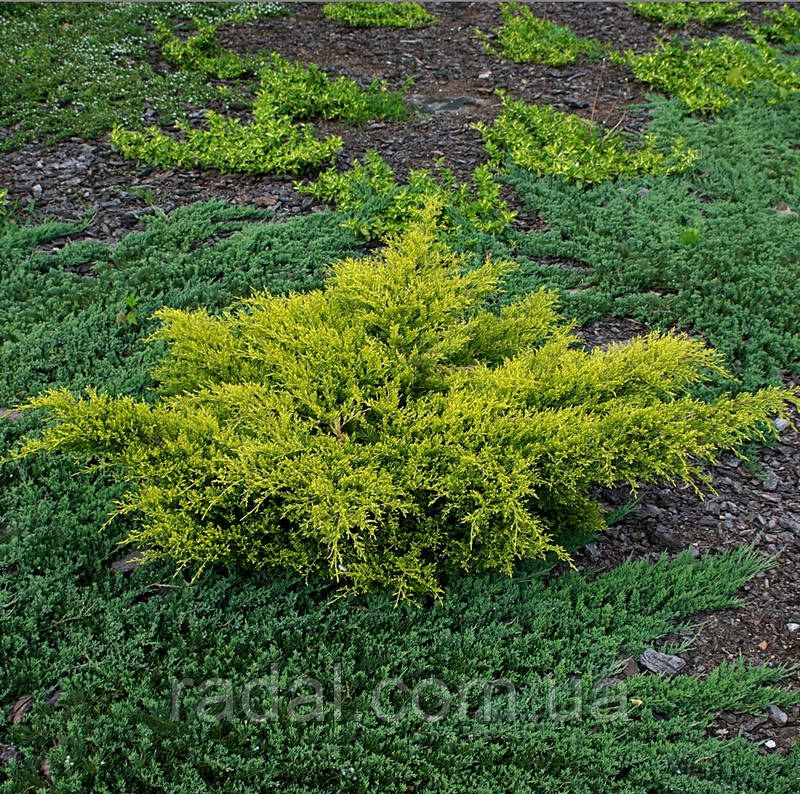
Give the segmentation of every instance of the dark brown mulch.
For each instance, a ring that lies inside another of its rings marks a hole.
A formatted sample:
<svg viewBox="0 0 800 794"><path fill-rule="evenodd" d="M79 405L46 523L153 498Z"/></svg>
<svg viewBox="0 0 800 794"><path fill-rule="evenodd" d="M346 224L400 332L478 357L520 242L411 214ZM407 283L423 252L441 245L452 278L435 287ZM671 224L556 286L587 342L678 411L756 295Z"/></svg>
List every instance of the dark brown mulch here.
<svg viewBox="0 0 800 794"><path fill-rule="evenodd" d="M432 168L439 158L462 179L485 159L480 134L471 126L477 121L491 121L499 110L498 88L529 102L546 103L610 126L639 131L648 119L638 105L647 91L626 70L606 62L583 62L560 68L516 64L486 54L473 32L476 27L488 33L501 23L498 5L485 3L425 4L440 19L437 25L419 30L387 29L352 29L323 17L320 4L291 4L292 15L238 26L225 31L223 43L241 52L267 49L294 60L312 61L334 73L367 82L377 75L396 88L409 76L415 79L408 98L421 110L409 123L375 122L359 127L320 123L320 134L334 132L344 139L340 168L373 147L403 176L410 168ZM779 442L758 452L753 466L727 455L709 471L714 491L704 487L702 499L691 487L663 483L640 488L636 509L574 557L579 569L607 570L628 557L655 557L687 549L696 555L751 544L758 552L776 556L774 568L759 575L745 589L745 606L706 616L684 658L689 673L703 675L723 661L743 656L749 663L796 664L800 659L800 436L792 428L783 428ZM77 219L89 209L96 218L81 236L114 241L142 227L142 216L154 210L135 190L151 191L153 203L164 211L209 197L272 208L280 218L304 213L321 207L295 190L291 178L220 174L214 171L167 171L126 161L105 140L70 140L46 149L34 143L0 157L0 183L20 205L59 219ZM653 48L655 37L708 34L695 26L678 33L634 15L624 3L533 3L533 12L618 48L641 52ZM760 742L773 742L780 753L797 741L798 710L784 714L764 714L755 718L723 713L710 733L723 738L739 733ZM613 319L580 330L587 345L606 345L641 333L641 327L628 319ZM609 507L621 507L632 499L627 489L602 494ZM762 22L765 9L779 7L776 3L744 4L753 22ZM716 31L742 36L738 25L729 25ZM534 215L524 219L528 227L538 224ZM794 673L789 682L800 686L800 674Z"/></svg>

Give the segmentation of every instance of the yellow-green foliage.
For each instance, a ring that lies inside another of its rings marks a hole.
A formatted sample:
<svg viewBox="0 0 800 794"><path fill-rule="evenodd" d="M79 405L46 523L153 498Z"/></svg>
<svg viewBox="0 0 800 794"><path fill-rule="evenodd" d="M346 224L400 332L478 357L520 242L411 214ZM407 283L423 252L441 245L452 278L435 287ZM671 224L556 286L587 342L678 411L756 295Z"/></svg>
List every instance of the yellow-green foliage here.
<svg viewBox="0 0 800 794"><path fill-rule="evenodd" d="M385 82L375 78L367 87L362 88L351 79L341 76L334 79L314 64L304 65L298 62L292 63L273 52L266 61L260 76L260 89L254 105L255 118L283 116L296 120L313 118L336 119L351 122L360 122L375 118L406 119L411 111L404 101L402 92L389 91ZM407 89L412 81L408 79L403 90Z"/></svg>
<svg viewBox="0 0 800 794"><path fill-rule="evenodd" d="M302 173L330 161L342 145L341 137L329 136L322 140L315 138L312 124L296 124L285 118L262 119L246 125L235 118L226 118L213 111L206 111L207 129L191 128L187 122L176 122L176 128L185 134L182 139L171 137L155 126L140 132L115 128L111 134L111 143L126 157L169 167L195 167L216 168L224 172L237 171L253 173Z"/></svg>
<svg viewBox="0 0 800 794"><path fill-rule="evenodd" d="M686 396L685 389L717 366L717 354L697 340L655 333L627 344L586 353L555 313L553 296L542 290L493 314L484 308L510 264L490 261L470 272L435 236L429 218L375 256L338 262L326 290L279 297L258 293L221 316L163 308L156 338L167 343L168 353L157 373L161 397L152 404L90 391L82 400L63 390L43 394L25 407L49 410L53 418L39 439L27 439L17 454L61 450L102 466L114 466L133 487L118 509L135 515L140 523L129 539L149 552L200 568L215 563L286 567L304 574L317 572L354 591L390 587L399 598L437 593L448 569L512 571L515 560L552 554L568 557L559 541L565 533L595 532L604 526L599 508L588 495L596 484L696 478L704 461L750 437L793 397L778 388L705 403Z"/></svg>
<svg viewBox="0 0 800 794"><path fill-rule="evenodd" d="M498 234L516 217L500 196L500 186L487 166L478 166L470 183L456 183L453 173L447 168L440 169L437 180L428 170L410 170L407 184L398 183L392 169L375 150L367 150L363 163L355 161L351 170L343 173L334 168L321 173L314 183L297 185L299 191L309 193L351 216L344 225L366 239L378 238L401 231L419 220L425 209L434 200L441 211L438 221L444 229L464 231L467 227Z"/></svg>
<svg viewBox="0 0 800 794"><path fill-rule="evenodd" d="M722 36L711 40L693 40L687 45L677 39L668 42L660 41L654 51L638 55L628 51L624 57L636 77L658 90L678 97L693 111L718 111L730 105L739 97L755 91L764 91L776 100L800 89L800 73L796 66L781 60L774 49L763 43L755 45L726 36Z"/></svg>
<svg viewBox="0 0 800 794"><path fill-rule="evenodd" d="M697 153L687 150L682 139L675 140L667 151L660 150L654 136L648 134L637 148L631 150L620 135L575 115L561 112L547 106L530 105L510 98L501 92L504 108L491 126L481 123L476 125L483 135L485 147L495 165L501 165L509 160L540 175L562 175L572 183L595 183L618 177L631 177L646 174L669 174L685 170L696 158Z"/></svg>
<svg viewBox="0 0 800 794"><path fill-rule="evenodd" d="M653 20L662 22L673 27L683 27L690 22L696 22L706 26L710 26L732 22L746 15L745 11L739 9L740 3L736 2L677 2L673 1L661 2L651 0L651 2L632 2L628 4L636 13Z"/></svg>
<svg viewBox="0 0 800 794"><path fill-rule="evenodd" d="M800 11L784 4L780 9L774 11L768 10L764 12L764 17L770 20L770 24L762 25L757 27L747 26L748 32L759 42L769 41L794 50L800 47Z"/></svg>
<svg viewBox="0 0 800 794"><path fill-rule="evenodd" d="M211 110L206 113L206 129L193 128L185 121L176 122L176 127L184 135L180 139L169 136L155 126L141 132L115 128L111 134L111 142L127 157L167 166L218 168L223 171L240 171L252 173L303 173L330 161L343 144L339 136L329 136L321 140L315 137L313 126L294 121L313 118L336 119L358 122L371 118L405 118L409 113L401 94L386 90L386 85L376 79L365 90L344 76L334 79L316 66L290 62L273 53L262 62L259 91L254 102L252 123L243 123L235 118L226 118Z"/></svg>
<svg viewBox="0 0 800 794"><path fill-rule="evenodd" d="M508 58L518 63L539 63L554 66L562 66L573 62L582 56L597 58L603 56L603 46L598 42L576 36L568 27L556 24L533 15L529 8L518 3L505 3L500 6L504 24L493 31L499 47L494 47L488 37L479 30L475 32L483 41L487 52Z"/></svg>
<svg viewBox="0 0 800 794"><path fill-rule="evenodd" d="M340 2L326 3L323 7L323 13L327 18L343 22L354 27L405 27L409 28L422 27L436 22L437 18L423 9L417 2Z"/></svg>
<svg viewBox="0 0 800 794"><path fill-rule="evenodd" d="M257 58L244 59L236 53L221 46L217 34L218 24L211 23L195 18L194 23L198 31L183 41L173 32L172 27L166 19L155 20L153 31L154 37L161 47L162 54L167 62L183 70L190 71L198 71L220 79L235 79L258 68Z"/></svg>

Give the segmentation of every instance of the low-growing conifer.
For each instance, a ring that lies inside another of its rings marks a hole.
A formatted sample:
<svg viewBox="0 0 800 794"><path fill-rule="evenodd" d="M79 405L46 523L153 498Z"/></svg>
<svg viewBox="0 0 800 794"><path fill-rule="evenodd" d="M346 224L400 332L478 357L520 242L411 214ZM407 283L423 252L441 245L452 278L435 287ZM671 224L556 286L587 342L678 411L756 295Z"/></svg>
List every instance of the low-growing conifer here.
<svg viewBox="0 0 800 794"><path fill-rule="evenodd" d="M50 411L51 420L39 438L28 438L15 454L62 450L95 465L115 468L132 485L117 512L135 514L138 528L128 538L152 556L167 557L198 570L215 563L281 567L327 576L349 591L389 588L400 598L438 594L449 569L511 571L518 559L551 555L567 559L564 536L595 533L604 526L600 508L590 495L594 486L661 480L696 481L704 461L752 436L795 397L777 387L706 403L688 396L685 389L719 367L717 354L698 340L656 333L606 349L584 350L556 312L553 295L541 290L494 313L486 307L511 263L490 261L471 270L434 236L432 208L425 220L372 257L337 262L326 289L285 296L254 294L217 317L204 311L161 310L157 336L169 349L156 375L162 392L152 403L91 391L81 399L64 390L44 393L26 406Z"/></svg>

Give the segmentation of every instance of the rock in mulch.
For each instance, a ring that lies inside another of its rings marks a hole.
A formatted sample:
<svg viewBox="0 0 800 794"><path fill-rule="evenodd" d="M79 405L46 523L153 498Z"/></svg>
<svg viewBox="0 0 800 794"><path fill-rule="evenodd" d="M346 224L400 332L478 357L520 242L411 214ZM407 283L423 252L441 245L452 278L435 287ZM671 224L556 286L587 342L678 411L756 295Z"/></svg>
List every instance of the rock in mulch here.
<svg viewBox="0 0 800 794"><path fill-rule="evenodd" d="M137 550L130 553L121 559L113 562L111 566L114 571L125 574L129 573L142 564L144 552L141 550Z"/></svg>
<svg viewBox="0 0 800 794"><path fill-rule="evenodd" d="M4 744L0 743L0 766L4 765L20 758L19 752L15 746L8 744Z"/></svg>
<svg viewBox="0 0 800 794"><path fill-rule="evenodd" d="M640 664L653 673L668 676L674 676L686 667L686 662L681 658L677 656L660 652L652 648L647 648L642 654L640 658Z"/></svg>
<svg viewBox="0 0 800 794"><path fill-rule="evenodd" d="M769 717L773 724L779 727L784 727L788 722L788 714L778 707L773 705L769 709Z"/></svg>

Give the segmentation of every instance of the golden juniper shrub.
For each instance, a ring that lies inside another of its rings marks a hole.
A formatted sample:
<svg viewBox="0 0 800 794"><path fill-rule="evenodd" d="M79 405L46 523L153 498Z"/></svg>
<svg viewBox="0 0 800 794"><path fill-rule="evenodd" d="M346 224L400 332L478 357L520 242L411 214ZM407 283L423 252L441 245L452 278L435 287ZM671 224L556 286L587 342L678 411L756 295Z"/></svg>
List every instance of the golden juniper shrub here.
<svg viewBox="0 0 800 794"><path fill-rule="evenodd" d="M138 518L130 542L197 570L215 562L291 568L304 574L319 573L354 591L388 587L400 598L437 594L445 571L495 569L511 574L516 560L552 554L569 558L559 541L565 532L594 532L604 527L601 512L589 496L593 486L667 479L696 480L704 462L757 432L774 413L782 415L794 395L776 388L705 403L687 396L685 388L719 366L716 353L696 340L658 333L604 350L585 351L557 314L553 295L541 290L493 314L485 308L511 263L491 261L465 272L463 261L435 239L432 208L425 222L390 240L387 248L374 256L336 263L326 290L283 296L256 293L219 316L164 308L157 336L169 349L157 373L162 393L153 405L91 391L80 399L63 390L43 394L25 407L49 410L52 419L39 437L26 439L17 455L61 450L95 464L116 466L133 486L118 510Z"/></svg>

